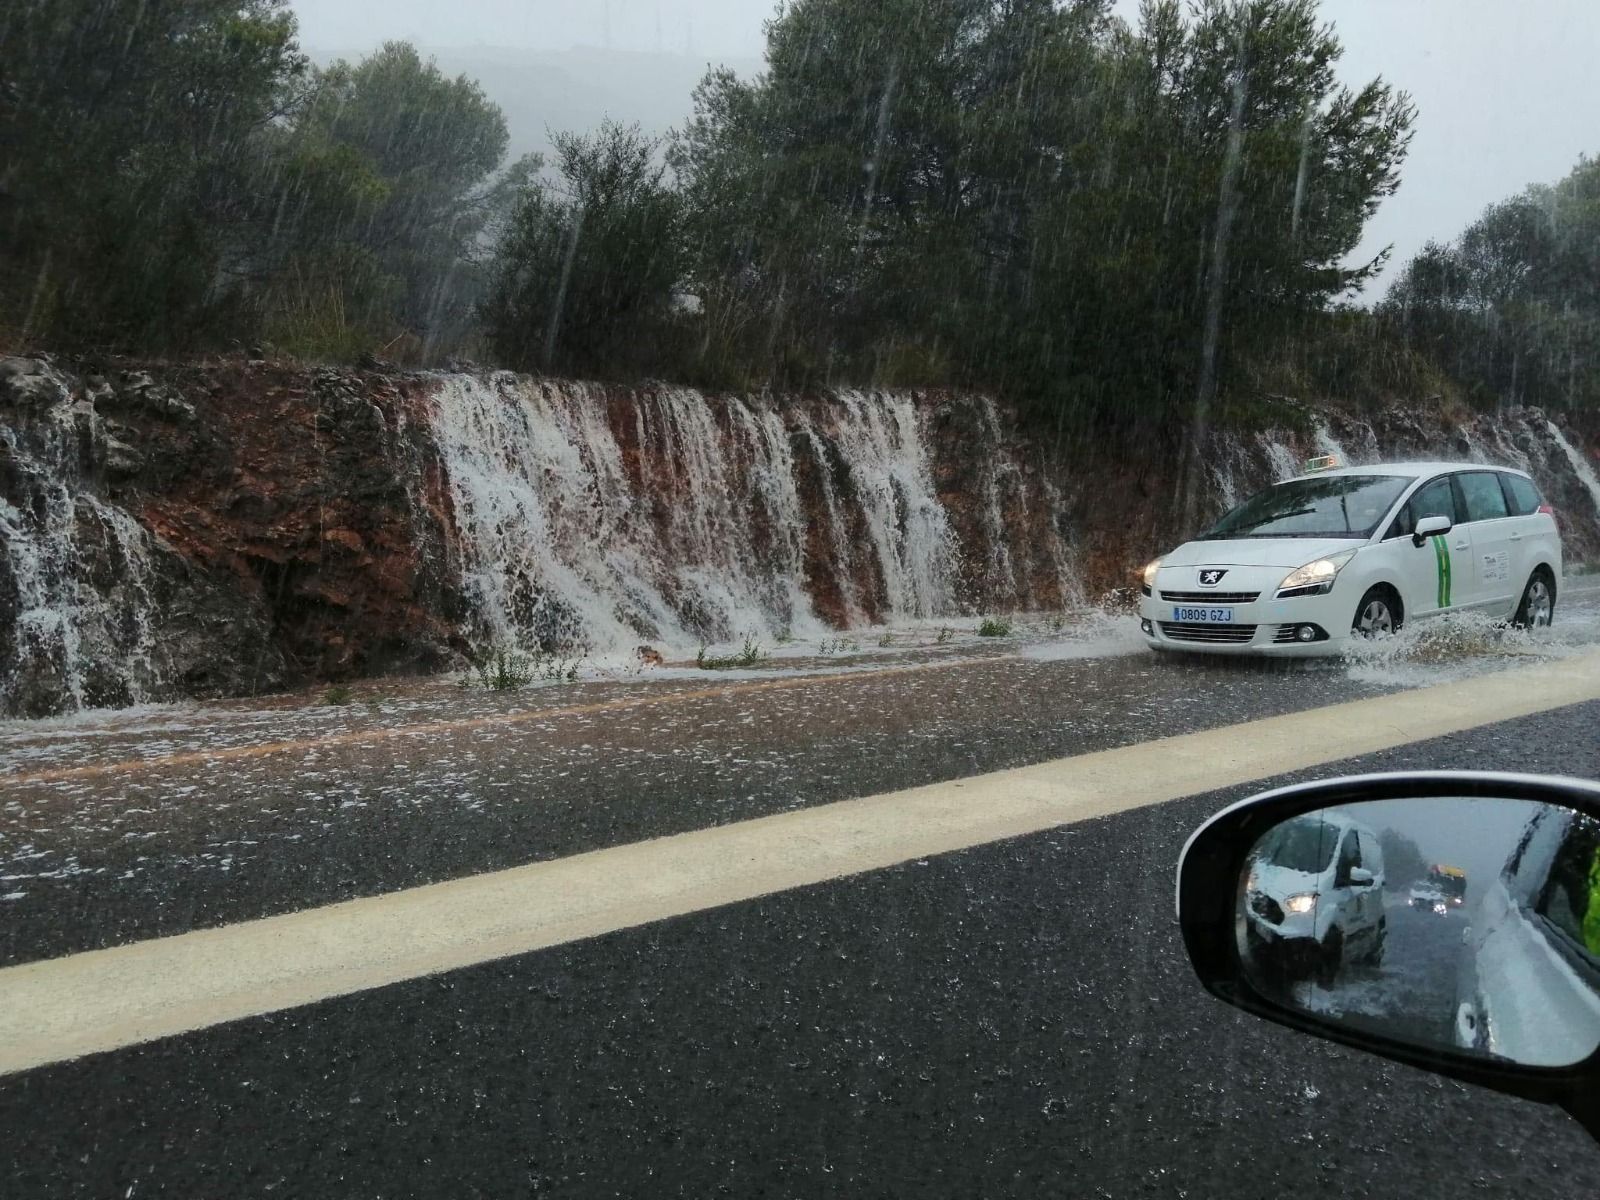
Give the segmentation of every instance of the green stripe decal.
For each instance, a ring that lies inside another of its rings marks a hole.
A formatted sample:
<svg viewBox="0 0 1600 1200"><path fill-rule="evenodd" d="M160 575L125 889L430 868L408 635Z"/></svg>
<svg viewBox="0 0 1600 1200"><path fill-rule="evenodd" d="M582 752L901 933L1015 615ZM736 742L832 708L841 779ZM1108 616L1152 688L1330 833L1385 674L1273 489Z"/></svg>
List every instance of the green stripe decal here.
<svg viewBox="0 0 1600 1200"><path fill-rule="evenodd" d="M1436 554L1438 581L1437 604L1440 609L1447 608L1451 605L1452 566L1450 552L1444 536L1440 535L1431 538Z"/></svg>

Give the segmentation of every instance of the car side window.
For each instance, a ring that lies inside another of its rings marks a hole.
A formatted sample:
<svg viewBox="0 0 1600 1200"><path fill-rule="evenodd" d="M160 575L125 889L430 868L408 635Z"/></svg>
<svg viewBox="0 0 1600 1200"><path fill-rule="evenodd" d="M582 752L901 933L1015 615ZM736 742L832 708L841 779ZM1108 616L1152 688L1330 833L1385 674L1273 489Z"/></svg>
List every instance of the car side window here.
<svg viewBox="0 0 1600 1200"><path fill-rule="evenodd" d="M1389 537L1409 536L1414 532L1417 522L1429 515L1444 515L1454 524L1459 522L1451 480L1447 475L1425 485L1417 491L1403 508L1396 521L1396 527L1391 529Z"/></svg>
<svg viewBox="0 0 1600 1200"><path fill-rule="evenodd" d="M1584 959L1600 969L1600 822L1588 817L1573 815L1551 867L1549 876L1538 898L1536 909Z"/></svg>
<svg viewBox="0 0 1600 1200"><path fill-rule="evenodd" d="M1383 873L1383 863L1381 845L1369 834L1363 832L1360 836L1360 852L1362 864L1376 874Z"/></svg>
<svg viewBox="0 0 1600 1200"><path fill-rule="evenodd" d="M1346 834L1341 845L1335 881L1336 886L1350 883L1350 870L1361 865L1361 860L1356 833L1352 830Z"/></svg>
<svg viewBox="0 0 1600 1200"><path fill-rule="evenodd" d="M1500 477L1510 514L1514 516L1523 516L1535 513L1543 502L1541 495L1532 481L1522 476L1503 472Z"/></svg>
<svg viewBox="0 0 1600 1200"><path fill-rule="evenodd" d="M1509 513L1505 496L1501 488L1497 473L1484 471L1462 473L1455 476L1463 503L1465 520L1469 522L1483 521L1506 517Z"/></svg>

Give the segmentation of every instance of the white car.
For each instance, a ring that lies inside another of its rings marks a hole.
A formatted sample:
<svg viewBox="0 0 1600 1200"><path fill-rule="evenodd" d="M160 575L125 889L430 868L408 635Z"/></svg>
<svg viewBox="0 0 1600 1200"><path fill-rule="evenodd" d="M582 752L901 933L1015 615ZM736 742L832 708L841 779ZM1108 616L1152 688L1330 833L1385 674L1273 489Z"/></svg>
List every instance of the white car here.
<svg viewBox="0 0 1600 1200"><path fill-rule="evenodd" d="M1402 462L1355 468L1326 467L1269 487L1225 515L1209 532L1149 564L1144 571L1140 614L1142 631L1154 649L1299 657L1337 652L1354 636L1386 637L1407 621L1455 610L1473 610L1533 627L1550 624L1562 578L1561 546L1553 514L1528 474L1514 469L1444 462Z"/></svg>
<svg viewBox="0 0 1600 1200"><path fill-rule="evenodd" d="M1285 981L1312 976L1325 986L1330 985L1346 962L1360 959L1374 965L1382 961L1387 927L1384 899L1385 875L1381 846L1374 830L1342 814L1325 810L1290 820L1269 830L1254 849L1247 869L1243 953L1259 972L1268 972Z"/></svg>
<svg viewBox="0 0 1600 1200"><path fill-rule="evenodd" d="M1464 936L1453 1028L1458 1046L1532 1065L1566 1066L1575 1059L1574 1048L1590 1051L1600 1045L1600 914L1594 911L1600 876L1594 867L1600 854L1600 821L1548 804L1529 823L1495 883L1491 886Z"/></svg>

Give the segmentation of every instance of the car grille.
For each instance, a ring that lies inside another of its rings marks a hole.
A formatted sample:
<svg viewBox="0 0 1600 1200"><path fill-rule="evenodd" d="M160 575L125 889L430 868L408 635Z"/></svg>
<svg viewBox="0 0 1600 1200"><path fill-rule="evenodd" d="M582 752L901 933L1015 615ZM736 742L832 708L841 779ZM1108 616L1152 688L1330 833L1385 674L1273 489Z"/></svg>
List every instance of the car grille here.
<svg viewBox="0 0 1600 1200"><path fill-rule="evenodd" d="M1253 639L1257 626L1240 624L1200 624L1161 622L1160 627L1163 634L1172 640L1202 643L1239 644L1248 643Z"/></svg>
<svg viewBox="0 0 1600 1200"><path fill-rule="evenodd" d="M1284 914L1282 909L1277 902L1270 897L1260 893L1255 893L1251 899L1251 907L1254 912L1268 922L1275 925L1281 924Z"/></svg>
<svg viewBox="0 0 1600 1200"><path fill-rule="evenodd" d="M1212 604L1251 603L1258 599L1260 592L1174 591L1162 590L1161 595L1162 600L1183 603L1201 603Z"/></svg>

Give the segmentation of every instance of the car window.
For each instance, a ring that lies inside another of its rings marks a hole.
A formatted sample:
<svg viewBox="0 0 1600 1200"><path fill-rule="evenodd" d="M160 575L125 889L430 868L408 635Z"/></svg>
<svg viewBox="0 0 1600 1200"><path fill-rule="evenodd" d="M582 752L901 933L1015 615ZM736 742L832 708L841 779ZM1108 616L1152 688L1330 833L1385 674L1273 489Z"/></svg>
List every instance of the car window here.
<svg viewBox="0 0 1600 1200"><path fill-rule="evenodd" d="M1430 482L1418 490L1402 509L1389 533L1389 537L1409 536L1414 532L1417 522L1428 515L1444 515L1454 524L1458 522L1454 491L1449 477L1445 476Z"/></svg>
<svg viewBox="0 0 1600 1200"><path fill-rule="evenodd" d="M1336 884L1348 883L1351 869L1362 865L1357 836L1353 830L1346 835L1340 850L1336 880Z"/></svg>
<svg viewBox="0 0 1600 1200"><path fill-rule="evenodd" d="M1464 472L1455 476L1460 492L1465 520L1469 522L1491 520L1509 515L1505 497L1499 484L1497 474L1492 472Z"/></svg>
<svg viewBox="0 0 1600 1200"><path fill-rule="evenodd" d="M1405 477L1381 475L1341 475L1290 480L1261 491L1223 517L1201 540L1273 537L1368 537L1377 528L1407 484Z"/></svg>
<svg viewBox="0 0 1600 1200"><path fill-rule="evenodd" d="M1522 476L1503 472L1500 477L1508 506L1511 515L1519 516L1528 515L1536 512L1544 501L1532 481Z"/></svg>
<svg viewBox="0 0 1600 1200"><path fill-rule="evenodd" d="M1332 857L1337 832L1336 828L1313 816L1284 823L1273 830L1263 838L1257 857L1259 861L1293 870L1318 874L1326 868Z"/></svg>
<svg viewBox="0 0 1600 1200"><path fill-rule="evenodd" d="M1567 828L1535 909L1586 958L1600 969L1600 821L1575 815Z"/></svg>

